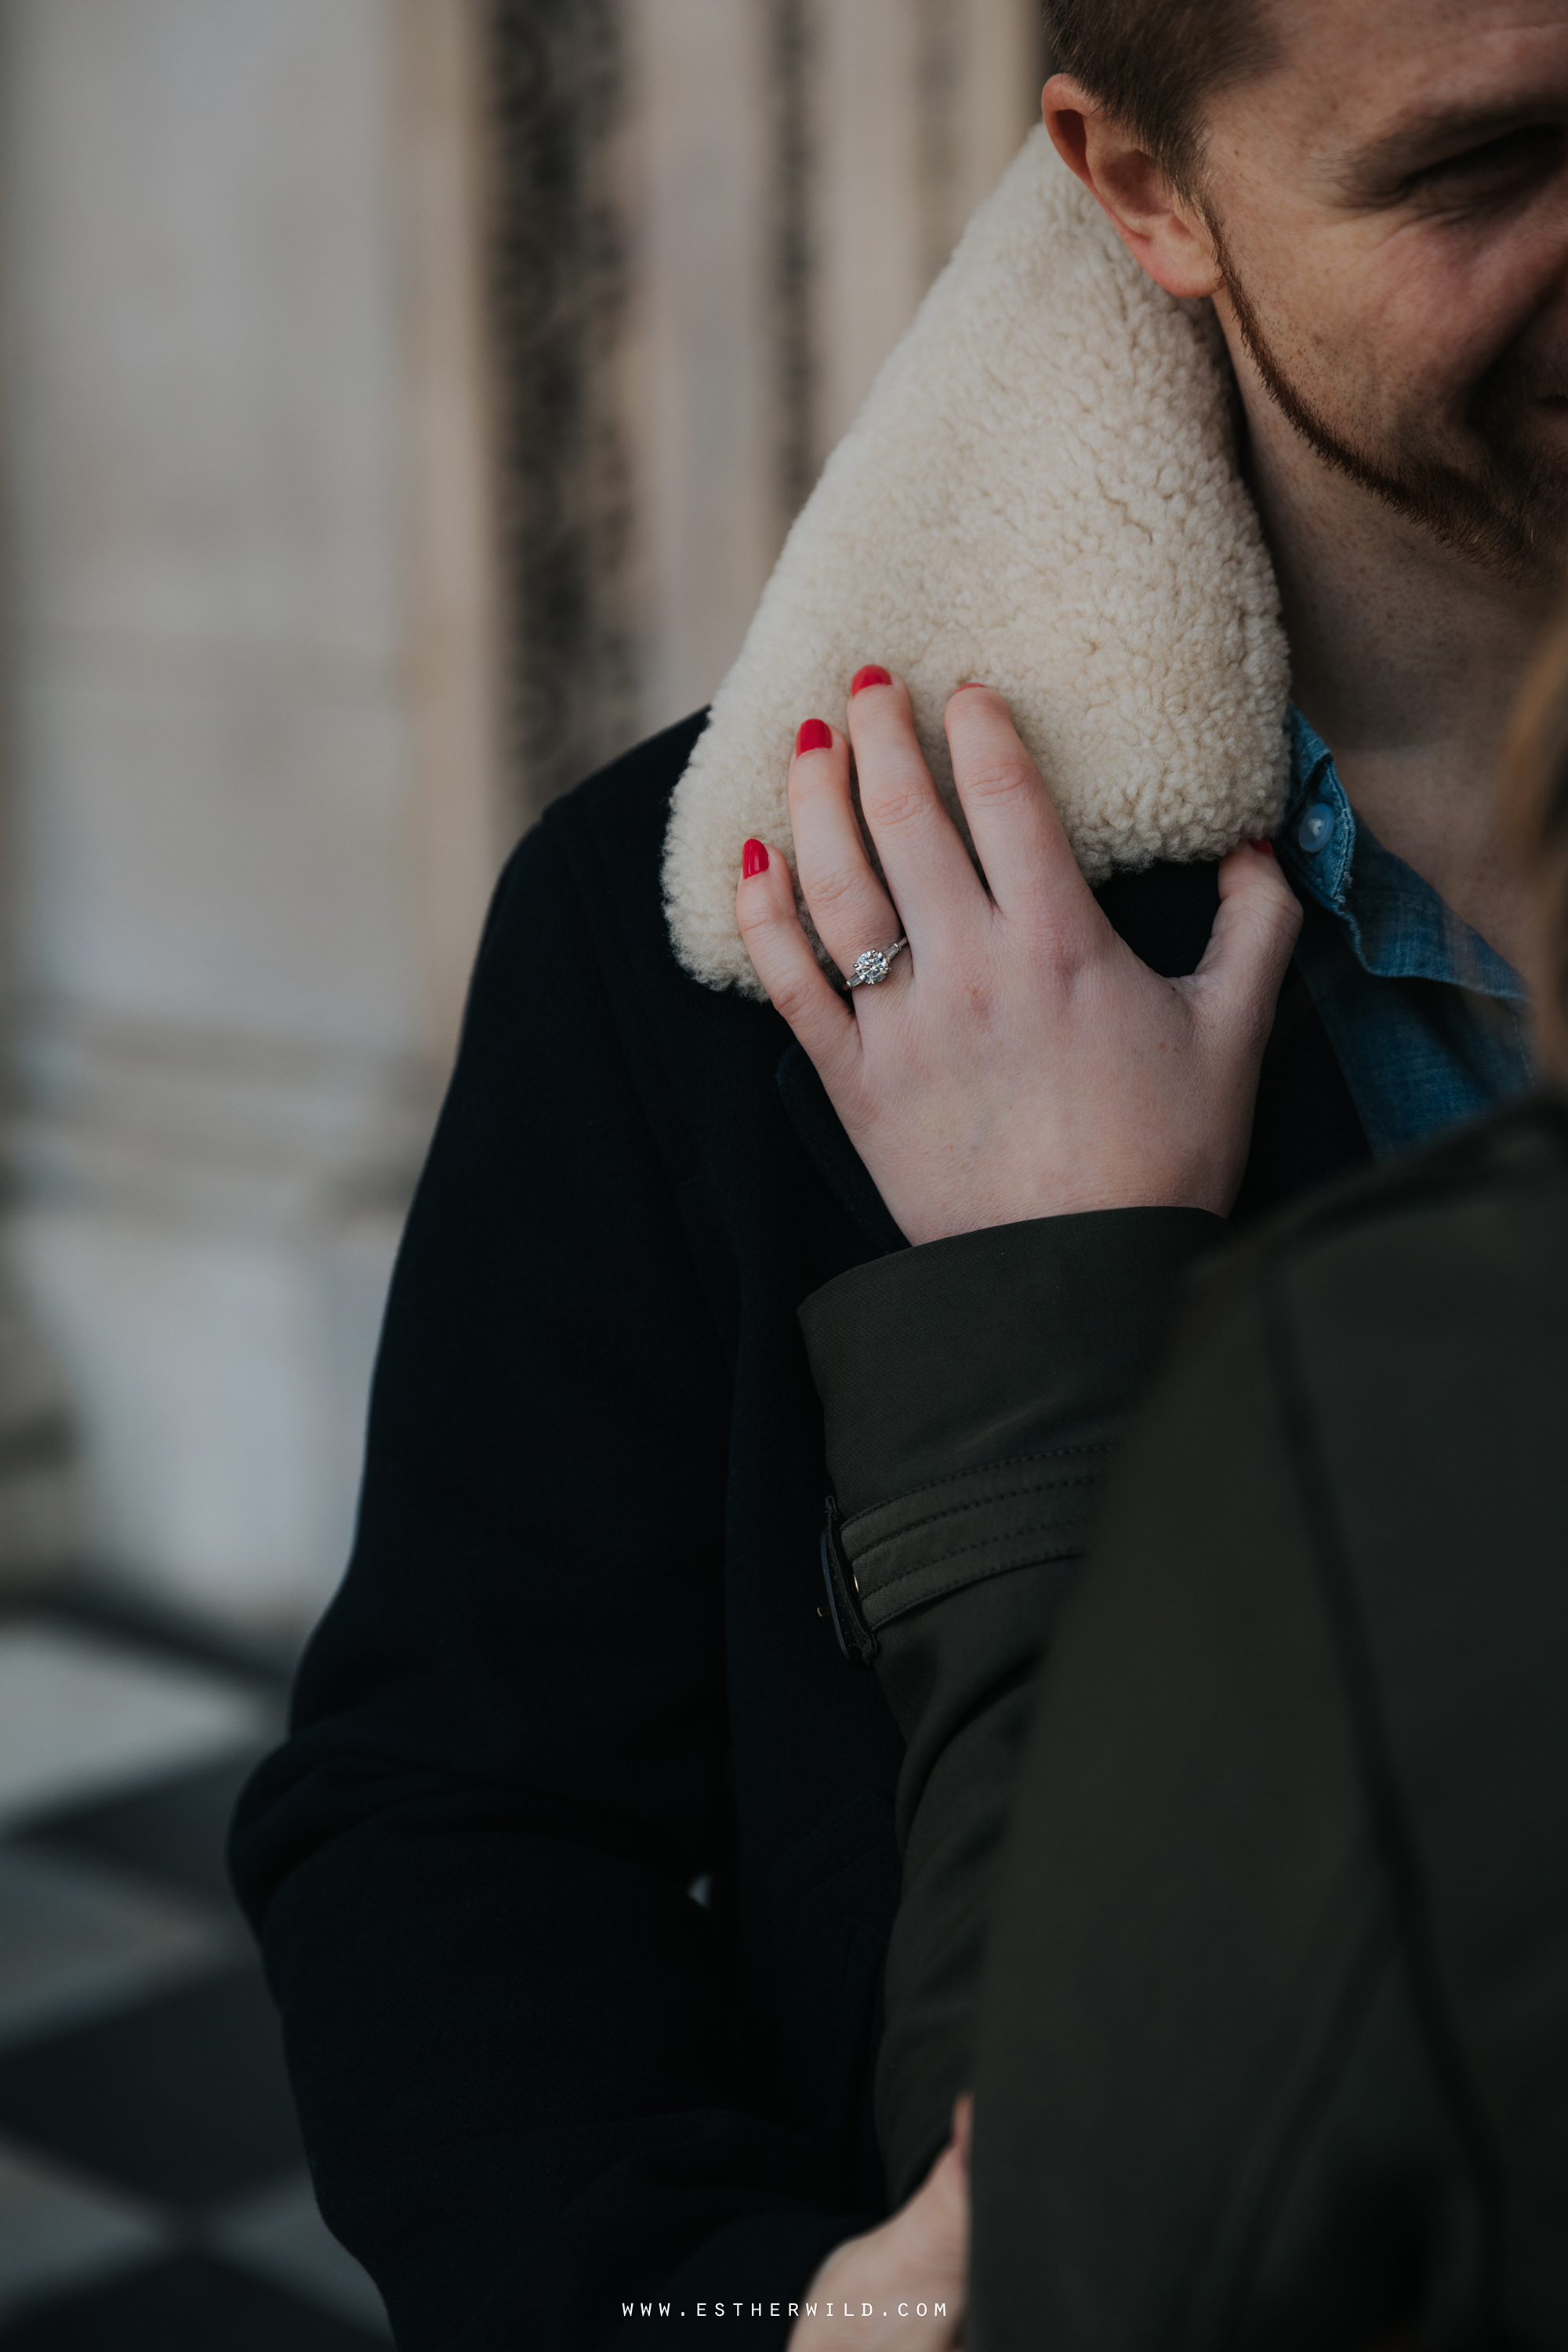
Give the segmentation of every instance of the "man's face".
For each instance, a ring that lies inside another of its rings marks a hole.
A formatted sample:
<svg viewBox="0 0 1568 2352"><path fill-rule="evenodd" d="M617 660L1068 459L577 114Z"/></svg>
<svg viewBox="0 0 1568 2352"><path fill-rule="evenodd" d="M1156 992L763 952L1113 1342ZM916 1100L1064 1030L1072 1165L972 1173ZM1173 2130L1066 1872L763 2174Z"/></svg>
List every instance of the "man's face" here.
<svg viewBox="0 0 1568 2352"><path fill-rule="evenodd" d="M1234 322L1275 399L1323 457L1474 559L1518 575L1555 572L1568 549L1568 0L1275 0L1279 55L1264 75L1221 93L1210 107L1203 207L1217 236Z"/></svg>

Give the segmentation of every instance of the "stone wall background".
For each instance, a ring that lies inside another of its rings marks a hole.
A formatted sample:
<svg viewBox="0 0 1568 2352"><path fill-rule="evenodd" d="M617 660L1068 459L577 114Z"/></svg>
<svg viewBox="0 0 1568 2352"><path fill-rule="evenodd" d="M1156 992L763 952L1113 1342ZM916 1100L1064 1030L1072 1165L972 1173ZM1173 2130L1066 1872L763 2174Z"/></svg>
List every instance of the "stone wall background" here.
<svg viewBox="0 0 1568 2352"><path fill-rule="evenodd" d="M489 17L500 476L510 654L508 735L530 804L537 806L630 741L701 705L728 667L793 517L968 218L1036 120L1043 66L1037 0L496 0Z"/></svg>
<svg viewBox="0 0 1568 2352"><path fill-rule="evenodd" d="M332 1589L349 1542L367 1380L395 1243L450 1056L483 904L503 852L537 808L602 760L707 699L733 654L790 520L962 226L1034 120L1040 75L1034 0L0 0L0 544L7 1212L0 1239L0 1580L70 1568L147 1605L294 1638Z"/></svg>

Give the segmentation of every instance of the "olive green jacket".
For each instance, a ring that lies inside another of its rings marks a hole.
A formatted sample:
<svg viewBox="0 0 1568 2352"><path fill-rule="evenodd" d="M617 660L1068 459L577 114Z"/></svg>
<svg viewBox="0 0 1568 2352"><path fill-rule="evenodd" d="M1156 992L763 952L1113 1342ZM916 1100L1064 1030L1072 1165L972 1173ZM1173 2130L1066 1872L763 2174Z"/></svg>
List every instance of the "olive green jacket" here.
<svg viewBox="0 0 1568 2352"><path fill-rule="evenodd" d="M988 1875L999 1844L1036 1668L1085 1545L1091 1509L1114 1444L1169 1333L1196 1262L1230 1241L1226 1222L1198 1211L1097 1213L999 1227L883 1257L848 1272L806 1300L800 1314L826 1417L827 1456L840 1515L837 1540L883 1689L908 1744L895 1809L904 1889L890 1943L875 2103L892 2202L903 2201L947 2139L954 2097L970 2083L970 2025L984 1941Z"/></svg>
<svg viewBox="0 0 1568 2352"><path fill-rule="evenodd" d="M907 1874L889 1963L879 2111L895 2196L906 2193L942 2143L954 2091L977 2088L973 2341L984 2352L1030 2345L1371 2344L1416 2314L1431 2341L1568 2343L1568 1105L1544 1095L1293 1213L1192 1278L1224 1228L1193 1214L1140 1211L1001 1229L914 1251L841 1277L803 1310L844 1517L840 1545L909 1746L899 1820ZM1111 1448L1118 1455L1080 1578L1089 1507ZM1196 1289L1174 1345L1165 1345L1184 1290ZM1129 1429L1128 1404L1163 1357Z"/></svg>

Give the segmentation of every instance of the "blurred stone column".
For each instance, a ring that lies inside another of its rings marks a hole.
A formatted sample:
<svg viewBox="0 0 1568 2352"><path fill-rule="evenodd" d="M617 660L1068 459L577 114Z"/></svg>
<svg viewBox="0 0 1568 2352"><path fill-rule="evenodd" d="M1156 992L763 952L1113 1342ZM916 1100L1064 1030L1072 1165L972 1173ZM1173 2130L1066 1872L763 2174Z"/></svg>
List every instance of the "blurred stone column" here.
<svg viewBox="0 0 1568 2352"><path fill-rule="evenodd" d="M528 801L537 807L603 760L708 699L732 658L792 518L963 226L1037 118L1042 58L1037 0L489 0L494 253L511 729Z"/></svg>
<svg viewBox="0 0 1568 2352"><path fill-rule="evenodd" d="M19 943L12 1247L72 1388L85 1442L94 1567L156 1600L253 1627L301 1627L331 1588L347 1552L369 1368L390 1259L454 1037L467 971L503 833L493 746L489 505L479 180L478 13L458 0L0 0L0 222L9 777Z"/></svg>
<svg viewBox="0 0 1568 2352"><path fill-rule="evenodd" d="M369 1364L392 1251L451 1046L484 896L515 821L644 733L707 698L732 656L792 516L973 205L1005 167L1037 106L1036 0L0 0L0 418L13 961L10 1246L82 1430L94 1564L143 1593L243 1624L300 1626L319 1606L347 1551ZM495 749L497 597L504 641L506 755ZM0 1461L7 1428L0 1295Z"/></svg>

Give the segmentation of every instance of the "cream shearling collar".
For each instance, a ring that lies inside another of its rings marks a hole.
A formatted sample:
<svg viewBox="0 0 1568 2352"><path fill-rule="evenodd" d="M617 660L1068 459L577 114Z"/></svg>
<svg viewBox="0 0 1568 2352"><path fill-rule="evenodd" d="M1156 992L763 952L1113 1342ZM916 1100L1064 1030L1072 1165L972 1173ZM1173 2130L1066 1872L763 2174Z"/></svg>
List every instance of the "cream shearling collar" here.
<svg viewBox="0 0 1568 2352"><path fill-rule="evenodd" d="M1278 823L1286 789L1289 667L1275 583L1254 507L1234 467L1228 367L1209 307L1173 300L1148 280L1039 128L974 217L797 520L672 802L663 874L669 929L679 961L705 984L762 993L739 935L733 904L743 841L752 834L790 849L785 783L796 725L808 715L842 719L850 677L862 662L883 661L908 679L921 741L946 799L953 801L941 711L956 685L977 677L1000 688L1052 792L1081 868L1092 880L1160 858L1211 858Z"/></svg>

